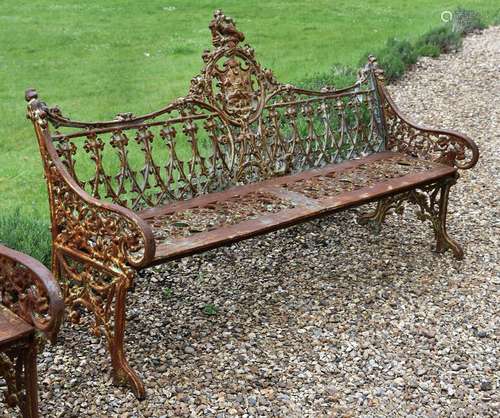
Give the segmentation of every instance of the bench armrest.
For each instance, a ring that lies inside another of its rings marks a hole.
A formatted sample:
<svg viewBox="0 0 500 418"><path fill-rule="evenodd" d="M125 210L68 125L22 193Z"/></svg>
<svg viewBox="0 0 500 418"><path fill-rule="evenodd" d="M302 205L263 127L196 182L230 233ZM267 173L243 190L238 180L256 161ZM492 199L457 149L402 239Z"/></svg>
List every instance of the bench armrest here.
<svg viewBox="0 0 500 418"><path fill-rule="evenodd" d="M475 166L479 158L479 151L477 145L472 139L465 135L454 131L430 128L421 126L411 121L402 114L386 90L385 86L378 85L382 92L384 105L384 111L387 139L387 149L405 153L417 157L442 163L462 169L469 169Z"/></svg>
<svg viewBox="0 0 500 418"><path fill-rule="evenodd" d="M28 102L27 117L32 120L38 140L48 186L52 224L53 247L58 251L105 269L112 274L120 274L130 266L137 268L147 266L155 256L155 243L152 230L149 224L132 211L124 207L97 199L89 195L73 178L60 158L51 140L47 120L47 106L39 100L35 91L30 88L25 95Z"/></svg>
<svg viewBox="0 0 500 418"><path fill-rule="evenodd" d="M55 342L63 318L64 304L59 286L48 269L38 261L24 254L0 245L0 284L2 304L18 316L33 326L47 337L51 342Z"/></svg>
<svg viewBox="0 0 500 418"><path fill-rule="evenodd" d="M96 199L83 190L70 176L62 163L58 160L53 160L48 172L49 182L53 196L52 213L56 228L54 236L54 244L56 248L71 255L96 263L112 272L121 273L129 266L136 268L143 267L149 264L155 256L155 243L152 230L149 224L132 211L124 207Z"/></svg>

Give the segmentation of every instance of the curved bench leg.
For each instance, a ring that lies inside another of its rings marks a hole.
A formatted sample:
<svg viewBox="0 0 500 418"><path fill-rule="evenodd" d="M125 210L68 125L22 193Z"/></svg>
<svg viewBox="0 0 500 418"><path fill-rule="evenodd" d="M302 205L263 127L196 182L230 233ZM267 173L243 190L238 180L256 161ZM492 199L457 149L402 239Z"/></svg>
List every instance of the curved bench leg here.
<svg viewBox="0 0 500 418"><path fill-rule="evenodd" d="M456 178L446 178L437 190L439 190L439 199L437 205L437 210L432 208L426 210L430 215L434 231L436 242L436 252L443 253L449 249L451 249L456 259L463 259L464 253L462 247L453 239L448 235L446 225L449 192L452 185L456 183ZM431 201L434 206L436 203L431 194Z"/></svg>
<svg viewBox="0 0 500 418"><path fill-rule="evenodd" d="M382 223L390 210L400 214L402 213L406 202L414 203L419 206L418 218L423 221L430 221L433 227L436 243L436 252L443 253L449 249L451 249L456 259L463 259L464 254L461 246L447 234L446 223L449 193L451 186L455 184L458 177L458 174L454 177L447 177L437 183L385 198L377 202L377 205L374 211L361 215L358 219L358 223L363 224L373 224L378 232Z"/></svg>
<svg viewBox="0 0 500 418"><path fill-rule="evenodd" d="M137 399L141 400L145 398L145 390L143 382L135 372L129 365L124 352L124 343L125 329L126 311L125 307L127 288L122 282L117 288L114 312L114 331L112 335L108 335L108 343L111 356L113 371L113 380L116 385L131 387Z"/></svg>
<svg viewBox="0 0 500 418"><path fill-rule="evenodd" d="M449 249L451 249L456 259L463 259L464 254L461 246L447 234L446 224L448 201L450 187L457 182L458 175L451 177L446 177L437 183L408 192L408 201L417 204L420 209L416 216L423 221L429 220L432 225L436 242L436 252L442 253Z"/></svg>
<svg viewBox="0 0 500 418"><path fill-rule="evenodd" d="M392 196L378 201L377 202L376 208L372 211L363 214L358 217L358 223L362 225L368 225L372 226L375 231L379 232L387 214L392 209L398 210L398 202L401 203Z"/></svg>
<svg viewBox="0 0 500 418"><path fill-rule="evenodd" d="M145 398L145 389L142 381L129 364L125 356L124 345L126 314L126 295L133 282L136 272L128 267L119 272L107 270L102 266L83 260L78 260L72 255L68 256L58 253L58 265L54 267L59 273L61 287L63 291L64 297L70 320L75 323L79 323L82 308L94 313L95 321L91 329L95 335L105 334L111 359L113 380L115 384L123 386L130 386L137 398L141 400Z"/></svg>

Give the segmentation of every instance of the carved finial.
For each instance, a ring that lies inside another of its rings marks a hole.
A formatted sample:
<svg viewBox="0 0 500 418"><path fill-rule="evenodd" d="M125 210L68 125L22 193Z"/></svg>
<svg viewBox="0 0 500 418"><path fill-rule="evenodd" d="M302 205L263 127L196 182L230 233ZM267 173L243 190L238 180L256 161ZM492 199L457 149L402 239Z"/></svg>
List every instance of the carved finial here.
<svg viewBox="0 0 500 418"><path fill-rule="evenodd" d="M46 104L38 99L38 95L35 89L30 88L25 91L25 99L28 103L26 117L44 129L47 125L47 114L48 110Z"/></svg>
<svg viewBox="0 0 500 418"><path fill-rule="evenodd" d="M378 65L377 60L377 58L373 55L369 54L371 55L368 55L368 62L373 65L376 66Z"/></svg>
<svg viewBox="0 0 500 418"><path fill-rule="evenodd" d="M369 55L367 64L358 71L358 84L363 82L369 74L373 74L376 80L384 84L384 72L378 65L376 57L372 55Z"/></svg>
<svg viewBox="0 0 500 418"><path fill-rule="evenodd" d="M370 55L368 57L368 66L370 67L374 74L377 80L381 82L384 82L385 78L384 77L384 71L379 67L376 56Z"/></svg>
<svg viewBox="0 0 500 418"><path fill-rule="evenodd" d="M213 18L209 25L209 28L212 33L212 43L214 47L226 46L233 47L245 39L243 33L237 30L233 19L225 16L221 10L216 10Z"/></svg>
<svg viewBox="0 0 500 418"><path fill-rule="evenodd" d="M28 103L29 102L34 99L38 99L38 95L37 91L33 88L28 88L25 92L25 99Z"/></svg>

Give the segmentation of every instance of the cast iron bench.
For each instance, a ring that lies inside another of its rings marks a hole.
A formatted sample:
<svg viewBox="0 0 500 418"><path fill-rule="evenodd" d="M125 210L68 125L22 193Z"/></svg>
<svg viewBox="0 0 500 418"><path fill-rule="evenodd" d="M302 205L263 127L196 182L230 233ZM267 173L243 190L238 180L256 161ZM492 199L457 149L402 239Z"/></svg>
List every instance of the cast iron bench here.
<svg viewBox="0 0 500 418"><path fill-rule="evenodd" d="M38 349L43 343L45 338L54 342L58 332L63 316L64 305L60 288L46 267L37 261L26 255L0 245L0 364L0 377L4 380L6 389L4 396L6 404L10 407L19 407L24 418L38 418L37 374L36 359Z"/></svg>
<svg viewBox="0 0 500 418"><path fill-rule="evenodd" d="M389 210L401 208L405 201L418 204L422 217L432 222L438 253L450 249L458 259L463 257L463 249L446 233L446 215L449 189L458 179L457 169L468 169L476 164L479 154L474 142L463 134L417 126L402 115L388 94L375 58L370 57L354 85L340 89L326 86L319 91L310 91L277 82L271 71L260 66L251 47L243 43L244 35L237 30L232 19L217 11L210 25L213 49L203 54L204 66L200 74L192 79L188 94L159 110L142 116L122 112L114 120L103 122L85 122L69 119L57 107L49 108L32 88L27 91L28 115L35 127L47 179L52 221L53 253L52 269L63 287L71 319L78 322L82 306L95 314L94 332L104 331L110 349L115 382L130 384L138 397L144 397L144 385L128 364L124 352L125 298L139 270L366 203L377 201L376 210L362 219L381 223Z"/></svg>

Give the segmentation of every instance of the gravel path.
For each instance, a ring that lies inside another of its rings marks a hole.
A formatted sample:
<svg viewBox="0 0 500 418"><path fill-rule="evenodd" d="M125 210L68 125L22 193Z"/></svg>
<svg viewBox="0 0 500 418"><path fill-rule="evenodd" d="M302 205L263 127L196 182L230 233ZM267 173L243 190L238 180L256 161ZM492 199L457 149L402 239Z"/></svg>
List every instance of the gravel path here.
<svg viewBox="0 0 500 418"><path fill-rule="evenodd" d="M391 216L378 236L356 223L356 210L176 262L162 268L146 272L131 297L127 344L131 362L145 379L149 399L140 403L129 393L110 385L108 359L103 343L88 336L85 327L64 326L59 345L40 355L40 392L43 417L115 416L130 417L189 416L241 416L446 417L499 416L498 320L499 292L498 240L499 152L499 68L500 26L465 39L463 51L458 54L420 61L416 69L391 89L399 106L420 122L465 132L477 141L483 153L477 168L464 174L451 193L449 233L465 246L466 259L458 263L450 254L436 255L428 249L433 240L430 226L417 221L411 209L403 217ZM209 303L217 307L217 315L207 315L208 308Z"/></svg>

